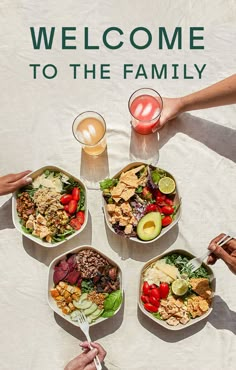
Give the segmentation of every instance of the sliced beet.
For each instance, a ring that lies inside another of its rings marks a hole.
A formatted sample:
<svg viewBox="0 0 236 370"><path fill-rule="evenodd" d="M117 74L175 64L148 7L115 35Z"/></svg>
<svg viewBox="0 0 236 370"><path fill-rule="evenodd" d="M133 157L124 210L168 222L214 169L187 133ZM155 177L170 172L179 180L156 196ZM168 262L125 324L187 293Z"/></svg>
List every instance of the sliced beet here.
<svg viewBox="0 0 236 370"><path fill-rule="evenodd" d="M68 270L69 266L66 260L62 260L59 265L60 268L65 271Z"/></svg>
<svg viewBox="0 0 236 370"><path fill-rule="evenodd" d="M74 270L70 272L69 272L67 276L66 275L66 280L68 283L73 285L76 284L76 283L80 276L80 271Z"/></svg>
<svg viewBox="0 0 236 370"><path fill-rule="evenodd" d="M55 285L59 283L60 281L65 280L66 276L68 275L69 269L67 269L67 271L64 270L60 268L56 268L58 269L55 269L53 276L53 280Z"/></svg>

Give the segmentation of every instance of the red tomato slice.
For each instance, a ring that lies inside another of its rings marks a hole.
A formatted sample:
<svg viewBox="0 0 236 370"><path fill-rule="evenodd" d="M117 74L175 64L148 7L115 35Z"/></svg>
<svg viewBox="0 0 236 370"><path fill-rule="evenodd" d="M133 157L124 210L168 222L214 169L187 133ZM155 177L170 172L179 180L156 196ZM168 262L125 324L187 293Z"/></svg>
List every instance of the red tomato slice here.
<svg viewBox="0 0 236 370"><path fill-rule="evenodd" d="M72 199L72 195L70 194L64 194L60 199L61 204L65 205L69 203Z"/></svg>
<svg viewBox="0 0 236 370"><path fill-rule="evenodd" d="M145 303L149 303L149 297L145 295L142 295L141 298L142 302Z"/></svg>
<svg viewBox="0 0 236 370"><path fill-rule="evenodd" d="M154 313L158 311L158 307L155 306L149 303L145 303L147 304L144 304L144 307L147 311L152 312Z"/></svg>
<svg viewBox="0 0 236 370"><path fill-rule="evenodd" d="M65 206L64 204L64 209L67 213L69 210L69 205L67 204Z"/></svg>
<svg viewBox="0 0 236 370"><path fill-rule="evenodd" d="M74 227L73 228L73 229L78 230L81 228L81 225L78 219L74 218L70 221L70 226Z"/></svg>
<svg viewBox="0 0 236 370"><path fill-rule="evenodd" d="M76 187L74 189L73 187L72 194L72 199L78 201L80 198L80 189Z"/></svg>
<svg viewBox="0 0 236 370"><path fill-rule="evenodd" d="M162 299L168 298L167 297L169 293L169 287L168 283L162 282L160 285L160 294Z"/></svg>
<svg viewBox="0 0 236 370"><path fill-rule="evenodd" d="M160 293L160 289L158 288L153 288L155 289L150 289L149 291L149 295L150 297L154 297L158 300L160 300L161 296Z"/></svg>
<svg viewBox="0 0 236 370"><path fill-rule="evenodd" d="M76 213L76 218L80 221L81 225L83 224L85 219L85 215L83 211L80 211Z"/></svg>
<svg viewBox="0 0 236 370"><path fill-rule="evenodd" d="M144 295L147 295L149 291L149 286L148 282L145 281L143 284L143 286L142 290Z"/></svg>
<svg viewBox="0 0 236 370"><path fill-rule="evenodd" d="M69 205L68 210L70 214L74 214L76 212L77 208L77 201L72 199L69 203Z"/></svg>

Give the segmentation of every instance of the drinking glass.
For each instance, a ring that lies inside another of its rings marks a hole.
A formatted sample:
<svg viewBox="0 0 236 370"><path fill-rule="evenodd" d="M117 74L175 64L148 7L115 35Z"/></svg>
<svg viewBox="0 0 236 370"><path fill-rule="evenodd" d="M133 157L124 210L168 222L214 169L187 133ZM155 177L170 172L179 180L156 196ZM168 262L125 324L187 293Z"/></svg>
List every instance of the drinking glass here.
<svg viewBox="0 0 236 370"><path fill-rule="evenodd" d="M131 123L134 130L140 134L146 135L153 133L158 129L159 121L161 114L163 106L163 102L161 97L159 93L153 89L149 88L143 88L135 91L131 96L129 100L128 105L131 116Z"/></svg>
<svg viewBox="0 0 236 370"><path fill-rule="evenodd" d="M78 115L75 119L72 126L72 130L73 134L77 141L81 144L84 151L88 154L92 156L97 156L103 153L106 148L106 124L104 118L98 113L94 111L87 111Z"/></svg>

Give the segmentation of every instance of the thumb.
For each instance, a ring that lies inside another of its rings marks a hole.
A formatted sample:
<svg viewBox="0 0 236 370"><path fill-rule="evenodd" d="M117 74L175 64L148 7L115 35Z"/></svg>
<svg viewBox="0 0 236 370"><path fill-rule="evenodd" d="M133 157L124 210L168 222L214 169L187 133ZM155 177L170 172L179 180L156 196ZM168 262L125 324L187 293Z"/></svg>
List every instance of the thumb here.
<svg viewBox="0 0 236 370"><path fill-rule="evenodd" d="M94 359L98 353L98 350L95 348L94 348L88 352L83 354L83 365L85 366L91 363Z"/></svg>
<svg viewBox="0 0 236 370"><path fill-rule="evenodd" d="M230 264L231 262L231 258L229 254L221 247L214 242L210 244L208 248L215 256L223 260L226 264Z"/></svg>
<svg viewBox="0 0 236 370"><path fill-rule="evenodd" d="M32 183L32 178L30 177L26 177L22 178L16 181L11 183L13 189L15 190L19 188L27 185L31 183Z"/></svg>

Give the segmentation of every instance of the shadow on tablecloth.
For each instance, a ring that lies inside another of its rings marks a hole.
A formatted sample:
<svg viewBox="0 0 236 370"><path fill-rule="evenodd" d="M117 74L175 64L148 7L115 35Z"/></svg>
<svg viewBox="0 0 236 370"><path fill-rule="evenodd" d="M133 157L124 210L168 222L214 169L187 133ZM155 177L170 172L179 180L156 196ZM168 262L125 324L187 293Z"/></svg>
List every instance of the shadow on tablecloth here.
<svg viewBox="0 0 236 370"><path fill-rule="evenodd" d="M137 261L145 262L154 257L166 251L175 242L177 238L179 233L179 228L177 223L176 225L159 239L155 242L144 244L133 241L121 236L117 235L110 230L107 225L105 225L108 242L111 248L120 256L123 261L130 258Z"/></svg>
<svg viewBox="0 0 236 370"><path fill-rule="evenodd" d="M138 306L137 312L138 318L140 323L144 328L164 341L171 343L175 343L191 336L202 330L207 323L208 322L214 327L219 330L228 330L235 334L236 334L236 312L232 311L223 300L223 299L216 295L214 298L213 309L211 314L205 319L197 323L192 326L186 328L179 331L171 331L155 323L150 319L142 313Z"/></svg>
<svg viewBox="0 0 236 370"><path fill-rule="evenodd" d="M107 148L106 149L101 155L97 156L93 156L86 154L81 148L81 161L80 174L81 180L85 183L89 190L90 189L100 189L99 184L100 181L108 177L109 177L109 166Z"/></svg>
<svg viewBox="0 0 236 370"><path fill-rule="evenodd" d="M178 133L182 133L187 135L192 138L202 143L215 152L224 157L236 162L236 152L235 148L236 136L236 130L223 126L207 120L202 119L187 113L184 113L178 118L171 121L160 130L159 148L165 145L169 140L173 136Z"/></svg>
<svg viewBox="0 0 236 370"><path fill-rule="evenodd" d="M90 334L92 341L99 341L99 339L107 336L113 333L117 330L118 330L121 325L123 321L125 302L125 293L124 293L122 306L116 315L106 320L90 327ZM80 328L68 322L58 315L59 314L54 313L54 317L57 324L64 330L76 338L81 341L85 341L85 337L83 333L80 329Z"/></svg>
<svg viewBox="0 0 236 370"><path fill-rule="evenodd" d="M24 236L22 238L23 246L27 254L48 266L54 258L58 257L59 255L64 253L74 248L78 247L82 245L91 245L92 239L91 231L92 227L92 222L90 213L88 211L88 221L86 226L84 230L79 234L63 244L58 246L54 246L51 248L45 248L29 239Z"/></svg>
<svg viewBox="0 0 236 370"><path fill-rule="evenodd" d="M9 229L14 229L15 227L12 220L12 204L11 199L8 199L0 208L0 230Z"/></svg>

